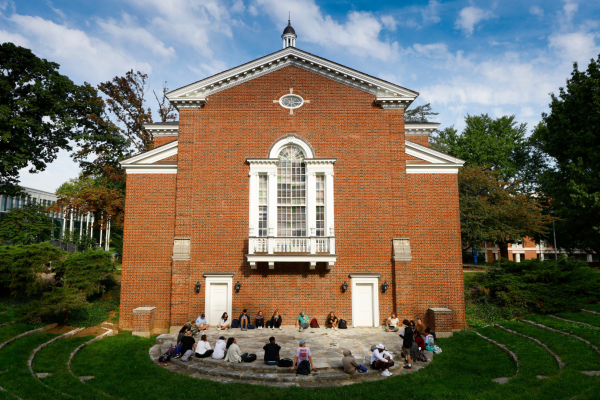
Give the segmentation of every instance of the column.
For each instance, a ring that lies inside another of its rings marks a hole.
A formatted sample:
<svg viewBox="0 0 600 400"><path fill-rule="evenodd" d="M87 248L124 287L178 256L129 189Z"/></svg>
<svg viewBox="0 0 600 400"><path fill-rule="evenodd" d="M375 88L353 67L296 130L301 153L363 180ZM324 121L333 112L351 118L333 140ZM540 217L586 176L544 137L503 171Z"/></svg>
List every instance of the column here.
<svg viewBox="0 0 600 400"><path fill-rule="evenodd" d="M306 216L307 236L315 237L316 233L316 176L315 172L311 171L307 173L306 196ZM313 254L315 253L316 241L314 238L311 241L310 253Z"/></svg>
<svg viewBox="0 0 600 400"><path fill-rule="evenodd" d="M332 172L325 172L325 218L326 236L335 236L335 232L334 211L334 183L333 179L334 173Z"/></svg>
<svg viewBox="0 0 600 400"><path fill-rule="evenodd" d="M268 175L268 236L273 237L277 235L277 172L269 172Z"/></svg>
<svg viewBox="0 0 600 400"><path fill-rule="evenodd" d="M80 229L79 236L81 238L83 232L83 228L84 220L83 215L79 214L80 225Z"/></svg>
<svg viewBox="0 0 600 400"><path fill-rule="evenodd" d="M63 209L63 212L60 213L60 214L62 218L62 226L61 239L64 238L66 226L66 216Z"/></svg>

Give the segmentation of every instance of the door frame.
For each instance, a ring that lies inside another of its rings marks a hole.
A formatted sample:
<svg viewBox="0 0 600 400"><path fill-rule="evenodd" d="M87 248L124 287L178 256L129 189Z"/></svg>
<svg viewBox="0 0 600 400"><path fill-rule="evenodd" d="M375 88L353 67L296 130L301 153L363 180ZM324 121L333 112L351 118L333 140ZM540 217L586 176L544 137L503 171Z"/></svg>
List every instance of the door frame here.
<svg viewBox="0 0 600 400"><path fill-rule="evenodd" d="M227 308L227 312L229 316L230 322L233 318L232 311L232 280L233 274L221 275L214 275L204 274L205 282L205 313L207 318L207 322L211 320L211 289L210 284L227 284L227 297L228 301Z"/></svg>
<svg viewBox="0 0 600 400"><path fill-rule="evenodd" d="M356 284L372 284L372 291L373 295L372 299L373 311L373 327L379 327L379 291L378 293L380 274L362 274L358 276L350 274L351 282L352 304L352 326L356 327L355 321L356 321L355 315L356 303L358 300L354 295L356 287Z"/></svg>

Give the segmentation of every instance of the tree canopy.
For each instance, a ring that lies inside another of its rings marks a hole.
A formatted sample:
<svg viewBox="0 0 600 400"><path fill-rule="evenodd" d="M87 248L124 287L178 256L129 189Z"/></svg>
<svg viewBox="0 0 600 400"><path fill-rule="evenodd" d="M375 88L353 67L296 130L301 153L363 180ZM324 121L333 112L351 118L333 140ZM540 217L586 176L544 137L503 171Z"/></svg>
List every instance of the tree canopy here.
<svg viewBox="0 0 600 400"><path fill-rule="evenodd" d="M585 71L580 71L576 62L565 87L560 87L558 95L551 94L550 113L543 113L543 121L535 130L533 140L538 149L552 160L540 177L541 190L554 209L558 220L556 227L558 246L571 250L576 248L600 254L600 55L597 60L592 60Z"/></svg>
<svg viewBox="0 0 600 400"><path fill-rule="evenodd" d="M73 102L74 95L79 88L70 79L58 72L59 65L37 57L28 49L7 42L0 45L0 192L14 194L19 192L18 183L19 170L29 166L32 173L43 171L49 162L54 161L60 149L70 150L69 141L72 137L77 115Z"/></svg>
<svg viewBox="0 0 600 400"><path fill-rule="evenodd" d="M48 240L52 237L52 233L54 229L53 221L45 212L45 208L38 204L27 204L20 208L13 208L0 219L0 242L10 241L14 244L20 244L25 245Z"/></svg>

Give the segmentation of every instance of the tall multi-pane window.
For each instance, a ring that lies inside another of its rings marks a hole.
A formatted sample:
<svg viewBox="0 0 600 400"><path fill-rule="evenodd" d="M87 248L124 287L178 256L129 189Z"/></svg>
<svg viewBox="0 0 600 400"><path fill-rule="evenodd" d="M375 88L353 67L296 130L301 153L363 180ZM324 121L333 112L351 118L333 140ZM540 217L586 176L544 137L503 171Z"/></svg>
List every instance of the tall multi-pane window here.
<svg viewBox="0 0 600 400"><path fill-rule="evenodd" d="M325 236L325 175L316 175L316 236Z"/></svg>
<svg viewBox="0 0 600 400"><path fill-rule="evenodd" d="M307 236L306 231L306 182L305 165L304 160L305 156L302 150L298 146L292 145L288 145L282 149L279 155L279 162L277 178L277 235L280 237L298 237Z"/></svg>
<svg viewBox="0 0 600 400"><path fill-rule="evenodd" d="M259 195L258 232L258 236L262 237L266 237L268 234L267 226L268 222L267 204L268 194L268 175L259 175L258 179L259 181Z"/></svg>

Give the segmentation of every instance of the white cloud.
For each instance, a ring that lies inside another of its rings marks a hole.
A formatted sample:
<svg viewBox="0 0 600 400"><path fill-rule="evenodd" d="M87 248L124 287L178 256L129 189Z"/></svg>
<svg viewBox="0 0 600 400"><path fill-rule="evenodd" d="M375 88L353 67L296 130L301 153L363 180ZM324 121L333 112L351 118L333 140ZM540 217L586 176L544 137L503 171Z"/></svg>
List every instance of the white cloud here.
<svg viewBox="0 0 600 400"><path fill-rule="evenodd" d="M571 22L573 17L578 10L578 4L576 0L564 0L563 12L561 22L564 25L569 25Z"/></svg>
<svg viewBox="0 0 600 400"><path fill-rule="evenodd" d="M381 21L385 27L391 30L391 31L395 31L396 29L396 23L395 19L391 16L390 15L386 15L381 17Z"/></svg>
<svg viewBox="0 0 600 400"><path fill-rule="evenodd" d="M529 9L530 14L538 16L543 16L544 14L544 10L539 7L540 6L534 5Z"/></svg>
<svg viewBox="0 0 600 400"><path fill-rule="evenodd" d="M97 20L98 25L107 33L113 37L119 39L128 44L138 45L150 50L155 55L167 58L173 58L176 56L173 47L167 47L151 33L147 30L141 27L137 26L135 19L126 13L122 13L122 21L118 21L114 19L103 20L101 19Z"/></svg>
<svg viewBox="0 0 600 400"><path fill-rule="evenodd" d="M595 58L600 52L600 48L596 43L596 38L600 35L590 32L574 32L570 33L553 34L549 38L549 47L556 50L556 55L561 58L564 62L570 64L575 61L587 64L591 58Z"/></svg>
<svg viewBox="0 0 600 400"><path fill-rule="evenodd" d="M27 48L30 48L30 44L28 40L23 36L17 33L13 33L4 31L5 30L0 30L0 43L4 43L9 42L14 43L15 45Z"/></svg>
<svg viewBox="0 0 600 400"><path fill-rule="evenodd" d="M490 11L484 10L480 8L472 6L463 8L460 12L459 16L455 23L455 27L462 30L467 37L472 35L475 27L479 22L492 18L495 15Z"/></svg>
<svg viewBox="0 0 600 400"><path fill-rule="evenodd" d="M398 50L398 42L389 43L378 39L384 25L383 21L369 12L352 11L348 13L347 21L343 24L335 20L329 15L325 15L320 8L313 0L290 1L270 0L255 0L255 5L281 25L287 19L288 11L291 11L292 19L292 24L299 35L298 47L301 47L300 39L327 47L340 47L355 55L372 57L383 60L389 60L396 57Z"/></svg>
<svg viewBox="0 0 600 400"><path fill-rule="evenodd" d="M132 68L150 73L152 69L148 63L138 61L132 55L110 45L103 41L89 36L84 31L67 27L39 17L14 14L8 18L17 28L21 35L26 36L30 43L30 47L36 54L61 64L61 68L69 70L70 76L74 75L98 81L111 78L115 75Z"/></svg>
<svg viewBox="0 0 600 400"><path fill-rule="evenodd" d="M235 0L233 4L230 9L231 12L234 13L242 13L244 12L246 8L242 0Z"/></svg>
<svg viewBox="0 0 600 400"><path fill-rule="evenodd" d="M440 23L441 19L438 14L439 14L440 4L437 0L430 0L427 6L423 8L421 12L422 14L423 22L426 23L430 22L433 23Z"/></svg>

